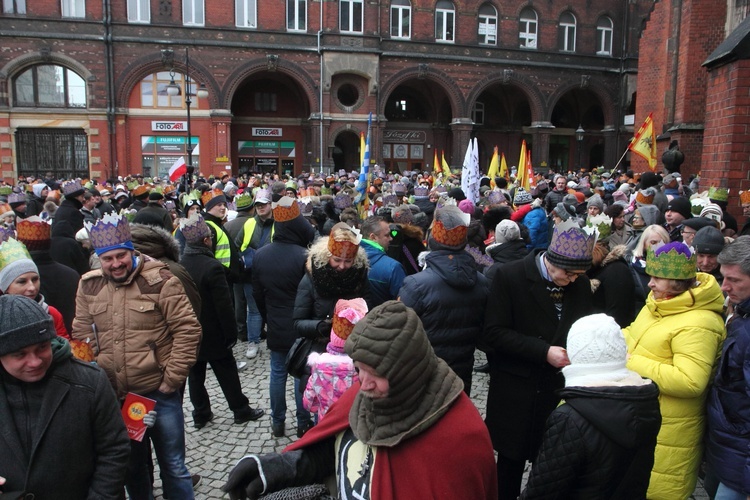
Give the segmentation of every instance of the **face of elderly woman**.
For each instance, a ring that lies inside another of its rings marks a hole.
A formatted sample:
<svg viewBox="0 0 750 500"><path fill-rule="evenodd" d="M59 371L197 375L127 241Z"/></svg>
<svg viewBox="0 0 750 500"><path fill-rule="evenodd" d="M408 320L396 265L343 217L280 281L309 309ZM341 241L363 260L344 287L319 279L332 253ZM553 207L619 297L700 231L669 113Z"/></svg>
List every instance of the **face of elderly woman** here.
<svg viewBox="0 0 750 500"><path fill-rule="evenodd" d="M651 276L648 286L652 290L654 298L657 300L663 300L678 295L681 291L677 289L675 282L671 279L655 277Z"/></svg>

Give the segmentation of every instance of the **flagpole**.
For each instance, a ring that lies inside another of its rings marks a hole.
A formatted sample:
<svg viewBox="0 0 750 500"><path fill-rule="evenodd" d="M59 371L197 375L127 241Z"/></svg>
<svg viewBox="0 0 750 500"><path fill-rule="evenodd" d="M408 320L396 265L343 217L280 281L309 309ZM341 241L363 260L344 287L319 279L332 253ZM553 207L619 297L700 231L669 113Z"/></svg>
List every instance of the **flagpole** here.
<svg viewBox="0 0 750 500"><path fill-rule="evenodd" d="M622 161L628 152L629 150L629 146L622 155L612 170L611 173L615 173L614 172Z"/></svg>

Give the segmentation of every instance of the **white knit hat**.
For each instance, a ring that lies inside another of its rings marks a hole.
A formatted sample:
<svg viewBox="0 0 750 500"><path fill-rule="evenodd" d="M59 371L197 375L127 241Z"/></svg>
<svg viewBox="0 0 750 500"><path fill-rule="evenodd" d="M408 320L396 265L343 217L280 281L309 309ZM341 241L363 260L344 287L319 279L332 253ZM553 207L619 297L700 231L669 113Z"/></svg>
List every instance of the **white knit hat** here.
<svg viewBox="0 0 750 500"><path fill-rule="evenodd" d="M565 386L588 386L607 385L633 375L631 371L626 368L627 346L620 327L613 318L605 314L594 314L579 319L570 328L567 341L567 351L571 364L562 369L566 382Z"/></svg>
<svg viewBox="0 0 750 500"><path fill-rule="evenodd" d="M497 244L501 244L521 239L519 226L515 222L509 219L505 219L497 224L495 230L495 241Z"/></svg>

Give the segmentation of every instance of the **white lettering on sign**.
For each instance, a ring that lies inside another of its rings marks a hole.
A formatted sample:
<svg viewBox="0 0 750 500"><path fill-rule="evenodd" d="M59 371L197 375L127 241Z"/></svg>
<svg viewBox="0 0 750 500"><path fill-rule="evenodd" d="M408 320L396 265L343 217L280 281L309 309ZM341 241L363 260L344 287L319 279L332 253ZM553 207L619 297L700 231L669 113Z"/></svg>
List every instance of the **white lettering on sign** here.
<svg viewBox="0 0 750 500"><path fill-rule="evenodd" d="M187 121L152 121L152 131L183 131L187 130Z"/></svg>
<svg viewBox="0 0 750 500"><path fill-rule="evenodd" d="M270 128L252 127L252 135L258 137L282 137L282 128Z"/></svg>

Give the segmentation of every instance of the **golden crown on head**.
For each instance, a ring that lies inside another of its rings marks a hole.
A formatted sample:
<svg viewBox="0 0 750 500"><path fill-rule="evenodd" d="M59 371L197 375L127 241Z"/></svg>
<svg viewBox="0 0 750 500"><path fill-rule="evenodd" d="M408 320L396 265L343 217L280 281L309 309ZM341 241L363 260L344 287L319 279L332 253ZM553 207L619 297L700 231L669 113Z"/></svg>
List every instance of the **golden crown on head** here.
<svg viewBox="0 0 750 500"><path fill-rule="evenodd" d="M190 218L180 220L180 230L185 238L186 241L192 243L198 242L211 235L209 228L202 216L199 214L193 214Z"/></svg>
<svg viewBox="0 0 750 500"><path fill-rule="evenodd" d="M87 221L84 225L89 233L91 245L96 249L101 249L122 244L131 240L131 236L128 219L122 216L110 213L105 215L93 224Z"/></svg>
<svg viewBox="0 0 750 500"><path fill-rule="evenodd" d="M31 250L35 250L40 249L37 247L48 248L51 235L51 226L46 222L37 216L33 216L26 219L19 220L17 224L17 238L24 243Z"/></svg>
<svg viewBox="0 0 750 500"><path fill-rule="evenodd" d="M648 275L660 278L675 279L687 279L694 278L696 274L697 264L697 259L695 254L682 242L673 242L666 244L659 244L647 250L645 271Z"/></svg>
<svg viewBox="0 0 750 500"><path fill-rule="evenodd" d="M300 215L299 203L294 199L290 197L284 196L277 202L272 204L272 206L274 221L279 222L286 222L294 219Z"/></svg>
<svg viewBox="0 0 750 500"><path fill-rule="evenodd" d="M219 196L223 196L224 194L222 190L217 188L204 192L201 196L201 201L204 207L205 207L210 200L214 198Z"/></svg>
<svg viewBox="0 0 750 500"><path fill-rule="evenodd" d="M0 269L4 269L8 265L13 262L23 259L27 259L31 260L31 257L26 247L20 242L12 238L10 238L0 244Z"/></svg>

